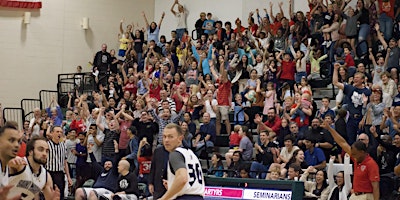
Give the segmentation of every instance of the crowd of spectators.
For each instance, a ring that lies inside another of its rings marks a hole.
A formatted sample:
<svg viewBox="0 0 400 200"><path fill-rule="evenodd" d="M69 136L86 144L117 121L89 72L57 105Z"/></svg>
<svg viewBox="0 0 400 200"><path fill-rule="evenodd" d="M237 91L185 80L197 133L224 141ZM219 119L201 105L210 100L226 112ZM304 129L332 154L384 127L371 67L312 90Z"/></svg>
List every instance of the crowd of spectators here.
<svg viewBox="0 0 400 200"><path fill-rule="evenodd" d="M322 199L341 199L351 192L351 179L348 167L351 158L357 165L372 157L371 173L386 174L400 171L397 158L400 150L400 97L398 83L400 51L400 2L393 0L358 0L354 8L348 5L352 0L307 0L310 10L306 13L292 10L293 0L289 0L289 17L283 14L283 2L271 1L269 9L250 11L247 19L239 18L224 22L215 19L211 13L202 12L195 25L196 35L192 37L188 34L186 20L188 10L176 0L170 8L177 20L177 27L172 29L169 41L159 33L165 13L158 22L148 22L146 15L142 14L147 27L141 28L130 24L125 27L122 19L118 35L119 47L118 52L113 49L108 52L106 43L93 59L93 75L99 88L89 95L71 91L65 116L54 98L46 111L35 109L33 118L23 124L24 141L35 135L47 135L52 126L62 127L64 133L70 174L77 180L72 192L90 178L86 172L91 166L99 174L101 170L112 171L110 180L99 176L93 187L103 187L112 192L124 192L123 188L105 186L104 181L118 182L118 172L127 174L125 167L134 172L131 176L148 186L143 196L161 197L164 191L159 169L166 167L167 161L163 160L168 153L162 147L162 133L165 126L170 123L180 124L185 132L183 145L194 150L198 156L209 147L216 147L216 138L220 135L229 135L229 152L214 152L208 174L220 177L257 178L272 180L287 179L305 181L306 196ZM339 89L335 99L337 105L331 106L329 97L322 98L319 108L314 98L312 85L317 85L330 77L333 85ZM357 196L369 193L376 197L375 184L378 178L370 176L364 188L354 186L352 194ZM76 193L77 200L93 196L92 192L78 189ZM345 163L344 172L339 172L334 176L332 169L333 163ZM353 153L353 149L366 152L369 156L359 156ZM309 173L315 173L315 182L306 181ZM244 28L241 20L247 20L249 26ZM130 163L123 162L116 170L117 164L121 159ZM137 189L131 189L132 194L139 195ZM322 69L327 71L326 77L322 76ZM350 151L345 144L352 146ZM96 162L102 165L88 164Z"/></svg>

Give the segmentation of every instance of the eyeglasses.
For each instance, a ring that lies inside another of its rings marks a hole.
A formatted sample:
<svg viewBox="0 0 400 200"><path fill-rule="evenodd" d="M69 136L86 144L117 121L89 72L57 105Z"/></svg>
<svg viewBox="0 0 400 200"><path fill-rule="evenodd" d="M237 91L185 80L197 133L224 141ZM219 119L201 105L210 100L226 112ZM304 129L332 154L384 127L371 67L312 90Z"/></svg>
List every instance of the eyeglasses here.
<svg viewBox="0 0 400 200"><path fill-rule="evenodd" d="M75 115L79 115L79 113L74 113Z"/></svg>

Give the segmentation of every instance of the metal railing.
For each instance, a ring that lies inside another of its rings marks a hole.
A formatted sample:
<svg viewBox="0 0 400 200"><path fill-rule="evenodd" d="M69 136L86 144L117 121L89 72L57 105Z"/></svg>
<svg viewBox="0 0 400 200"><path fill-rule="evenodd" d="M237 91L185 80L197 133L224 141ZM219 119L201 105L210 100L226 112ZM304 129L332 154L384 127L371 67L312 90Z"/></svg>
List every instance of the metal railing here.
<svg viewBox="0 0 400 200"><path fill-rule="evenodd" d="M20 129L23 127L24 119L25 121L24 114L24 110L21 108L4 108L3 110L3 114L4 122L10 121L14 121L17 122L18 126L19 130Z"/></svg>
<svg viewBox="0 0 400 200"><path fill-rule="evenodd" d="M31 120L29 119L33 118L33 112L35 108L43 109L42 101L39 99L22 99L21 102L21 108L23 109L24 113L24 120Z"/></svg>

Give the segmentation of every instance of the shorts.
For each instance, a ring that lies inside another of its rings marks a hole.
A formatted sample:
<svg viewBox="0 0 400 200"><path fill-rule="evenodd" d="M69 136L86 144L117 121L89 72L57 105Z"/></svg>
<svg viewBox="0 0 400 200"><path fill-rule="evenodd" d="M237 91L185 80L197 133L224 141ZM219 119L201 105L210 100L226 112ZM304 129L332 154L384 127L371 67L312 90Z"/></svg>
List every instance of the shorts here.
<svg viewBox="0 0 400 200"><path fill-rule="evenodd" d="M114 196L114 198L110 197L112 196L112 192L111 194L108 194L102 195L103 200L104 199L111 200L115 199L128 200L136 200L138 199L136 195L134 194L119 194ZM119 197L116 197L117 196Z"/></svg>
<svg viewBox="0 0 400 200"><path fill-rule="evenodd" d="M218 106L221 118L221 121L228 120L229 120L229 115L228 117L229 110L229 106Z"/></svg>
<svg viewBox="0 0 400 200"><path fill-rule="evenodd" d="M111 192L111 191L104 188L82 188L83 191L85 195L86 199L88 198L91 191L95 191L94 192L98 198L101 196L108 194L113 194L113 192Z"/></svg>
<svg viewBox="0 0 400 200"><path fill-rule="evenodd" d="M127 50L119 49L118 54L118 56L123 57L125 57L126 51Z"/></svg>
<svg viewBox="0 0 400 200"><path fill-rule="evenodd" d="M347 36L347 39L354 39L358 37L358 35L355 35L351 36Z"/></svg>

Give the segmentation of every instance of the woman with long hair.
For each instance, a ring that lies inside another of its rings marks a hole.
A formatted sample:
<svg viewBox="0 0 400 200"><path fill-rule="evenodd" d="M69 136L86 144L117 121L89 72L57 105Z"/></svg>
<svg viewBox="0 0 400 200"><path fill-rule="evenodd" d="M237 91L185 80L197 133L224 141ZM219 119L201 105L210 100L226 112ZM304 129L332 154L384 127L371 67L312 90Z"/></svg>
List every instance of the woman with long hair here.
<svg viewBox="0 0 400 200"><path fill-rule="evenodd" d="M327 175L326 171L320 170L316 171L314 167L310 166L305 171L302 175L300 179L300 181L304 181L305 196L308 197L313 197L318 199L319 200L327 200L329 195L330 189L328 186L327 179ZM317 171L316 172L315 177L315 181L307 181L309 174L309 173Z"/></svg>
<svg viewBox="0 0 400 200"><path fill-rule="evenodd" d="M222 161L223 156L218 153L214 153L212 157L211 158L211 162L212 164L208 170L207 174L209 175L213 175L217 177L222 177L223 175L223 171L222 171L224 168Z"/></svg>

